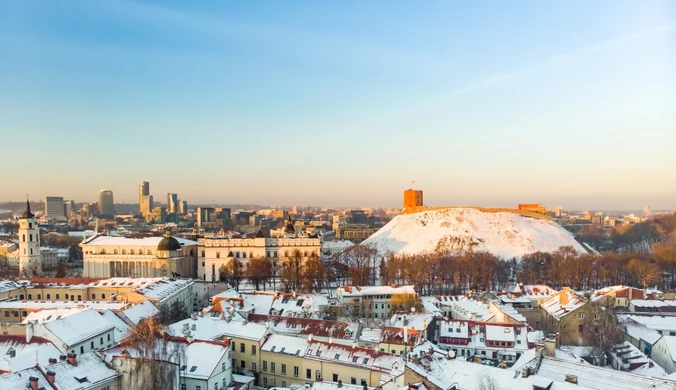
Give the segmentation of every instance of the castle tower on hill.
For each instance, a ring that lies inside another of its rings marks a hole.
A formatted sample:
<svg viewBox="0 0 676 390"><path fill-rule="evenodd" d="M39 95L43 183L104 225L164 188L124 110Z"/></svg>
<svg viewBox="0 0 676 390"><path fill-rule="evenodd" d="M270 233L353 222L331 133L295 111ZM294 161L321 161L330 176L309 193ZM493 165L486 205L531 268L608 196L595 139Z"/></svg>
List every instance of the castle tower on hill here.
<svg viewBox="0 0 676 390"><path fill-rule="evenodd" d="M37 271L42 271L42 259L40 249L40 239L38 222L34 215L31 211L28 199L26 202L26 210L23 214L20 220L19 231L19 266L20 274L23 274L24 272L33 274Z"/></svg>
<svg viewBox="0 0 676 390"><path fill-rule="evenodd" d="M423 191L421 190L408 189L404 191L404 198L403 209L414 209L418 207L423 207Z"/></svg>

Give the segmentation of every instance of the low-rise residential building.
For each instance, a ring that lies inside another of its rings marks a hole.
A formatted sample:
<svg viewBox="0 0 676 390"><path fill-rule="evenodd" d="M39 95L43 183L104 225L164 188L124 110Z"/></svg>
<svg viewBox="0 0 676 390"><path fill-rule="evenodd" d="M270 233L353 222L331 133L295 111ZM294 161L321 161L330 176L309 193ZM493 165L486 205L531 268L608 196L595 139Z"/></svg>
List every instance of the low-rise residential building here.
<svg viewBox="0 0 676 390"><path fill-rule="evenodd" d="M651 356L652 350L657 343L663 336L655 330L648 327L643 324L636 321L628 316L619 316L618 319L622 327L624 334L624 340L634 346L649 357Z"/></svg>
<svg viewBox="0 0 676 390"><path fill-rule="evenodd" d="M664 369L667 373L671 374L676 372L676 336L662 336L651 349L651 358Z"/></svg>
<svg viewBox="0 0 676 390"><path fill-rule="evenodd" d="M591 318L591 303L582 297L578 295L570 288L564 287L563 289L542 302L540 306L540 313L541 323L536 325L536 329L542 328L549 333L558 333L561 338L561 344L580 345L584 345L588 337L591 333L592 318Z"/></svg>
<svg viewBox="0 0 676 390"><path fill-rule="evenodd" d="M389 318L392 313L400 308L391 306L393 301L399 298L410 297L417 300L417 294L413 286L408 285L406 286L346 286L337 288L337 301L343 308L344 314L348 315L361 316L372 318Z"/></svg>
<svg viewBox="0 0 676 390"><path fill-rule="evenodd" d="M293 384L300 385L304 384L306 381L302 372L305 354L307 350L308 344L307 338L301 338L277 334L272 334L266 339L264 344L261 348L261 367L259 383L264 387L280 387L285 388Z"/></svg>
<svg viewBox="0 0 676 390"><path fill-rule="evenodd" d="M437 320L434 340L441 349L454 352L456 357L464 357L469 360L477 356L491 360L505 362L509 364L516 362L523 353L535 347L528 339L528 327L524 325L505 324L486 322L478 322L459 320Z"/></svg>
<svg viewBox="0 0 676 390"><path fill-rule="evenodd" d="M56 389L109 390L119 390L119 379L121 374L107 364L98 356L94 353L87 353L80 355L73 353L67 355L67 360L56 362L43 367L44 374L48 382Z"/></svg>
<svg viewBox="0 0 676 390"><path fill-rule="evenodd" d="M102 352L106 357L112 360L114 366L118 366L121 370L127 374L123 380L122 390L130 389L155 388L154 383L148 383L148 376L152 382L152 379L144 369L143 364L151 356L167 365L166 370L173 379L173 389L208 390L221 390L229 388L232 384L231 348L228 341L213 341L195 340L191 338L175 337L169 340L157 341L154 354L142 354L138 348L123 344L106 350Z"/></svg>
<svg viewBox="0 0 676 390"><path fill-rule="evenodd" d="M627 286L620 285L618 286L612 286L597 290L591 295L590 300L596 303L601 304L607 307L616 308L614 307L628 308L631 300L642 299L644 298L644 290L634 288Z"/></svg>
<svg viewBox="0 0 676 390"><path fill-rule="evenodd" d="M33 322L27 324L26 335L29 340L34 335L42 337L50 341L63 353L74 353L81 354L94 351L98 351L107 348L112 347L114 343L114 334L115 326L96 311L92 309L87 309L65 317L59 317L42 322Z"/></svg>
<svg viewBox="0 0 676 390"><path fill-rule="evenodd" d="M32 337L28 343L24 335L0 335L0 373L16 372L33 367L37 364L44 367L50 363L50 359L59 357L63 353L50 341L41 337Z"/></svg>
<svg viewBox="0 0 676 390"><path fill-rule="evenodd" d="M209 317L203 317L192 315L191 318L175 323L167 327L167 331L173 336L192 337L197 340L219 340L230 339L232 354L232 368L234 373L243 374L250 374L260 371L260 348L265 337L268 333L268 329L263 325L245 321L238 321Z"/></svg>

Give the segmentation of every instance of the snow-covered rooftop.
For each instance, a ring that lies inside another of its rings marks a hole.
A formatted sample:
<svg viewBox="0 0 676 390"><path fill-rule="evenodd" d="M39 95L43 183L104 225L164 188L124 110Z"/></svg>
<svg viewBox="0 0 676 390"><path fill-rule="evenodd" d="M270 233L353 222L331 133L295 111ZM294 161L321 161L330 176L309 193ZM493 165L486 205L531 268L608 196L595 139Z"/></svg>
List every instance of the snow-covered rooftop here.
<svg viewBox="0 0 676 390"><path fill-rule="evenodd" d="M170 325L167 328L170 334L176 336L182 336L184 331L184 326L186 323L193 337L198 340L215 340L224 337L233 337L254 340L261 340L267 332L267 328L263 325L255 323L245 323L237 321L228 321L217 318L195 316L195 318L189 318Z"/></svg>
<svg viewBox="0 0 676 390"><path fill-rule="evenodd" d="M123 311L122 314L128 318L132 323L137 324L144 318L151 317L159 313L159 310L151 301L147 300L141 303L137 304L130 308Z"/></svg>
<svg viewBox="0 0 676 390"><path fill-rule="evenodd" d="M344 345L313 340L308 346L305 356L306 359L329 361L337 363L371 369L389 373L403 371L403 361L400 356L384 353L380 353L369 349L357 347L352 347Z"/></svg>
<svg viewBox="0 0 676 390"><path fill-rule="evenodd" d="M112 324L114 325L115 329L114 336L114 340L116 343L120 341L125 337L126 337L129 330L130 326L125 322L114 312L110 310L105 310L99 313Z"/></svg>
<svg viewBox="0 0 676 390"><path fill-rule="evenodd" d="M609 352L612 358L618 366L622 371L629 371L636 374L653 376L658 377L666 376L666 372L664 369L657 365L641 351L628 341L625 341L624 343L613 346Z"/></svg>
<svg viewBox="0 0 676 390"><path fill-rule="evenodd" d="M110 330L114 328L112 324L97 312L91 308L74 314L67 317L45 323L44 326L66 345L72 346Z"/></svg>
<svg viewBox="0 0 676 390"><path fill-rule="evenodd" d="M339 288L339 292L346 297L369 296L387 295L408 294L416 294L414 286L410 285L398 286L392 286L386 285L384 286L345 286Z"/></svg>
<svg viewBox="0 0 676 390"><path fill-rule="evenodd" d="M438 321L439 329L439 336L442 337L461 338L468 339L470 332L470 324L466 321Z"/></svg>
<svg viewBox="0 0 676 390"><path fill-rule="evenodd" d="M587 301L578 295L572 290L568 288L565 288L541 303L541 307L558 320L567 314L583 306Z"/></svg>
<svg viewBox="0 0 676 390"><path fill-rule="evenodd" d="M86 241L83 246L91 245L92 246L135 246L152 247L157 248L160 241L166 237L161 236L151 237L135 238L120 236L113 236L99 235ZM173 237L183 246L198 245L196 241L189 240L179 237Z"/></svg>
<svg viewBox="0 0 676 390"><path fill-rule="evenodd" d="M280 334L303 335L310 335L328 338L352 340L356 338L359 325L354 323L311 319L283 317L253 314L249 316L249 321L264 325L269 326L271 331Z"/></svg>
<svg viewBox="0 0 676 390"><path fill-rule="evenodd" d="M658 342L662 335L652 328L647 326L642 323L637 321L631 316L619 316L619 319L622 323L624 325L626 334L635 339L639 341L642 340L648 344L653 345ZM676 320L676 318L672 319Z"/></svg>
<svg viewBox="0 0 676 390"><path fill-rule="evenodd" d="M514 328L506 326L485 325L485 338L491 341L506 342L510 342L514 343L516 341L515 332Z"/></svg>
<svg viewBox="0 0 676 390"><path fill-rule="evenodd" d="M636 307L651 308L659 308L671 306L676 306L676 301L662 300L654 300L636 299L631 300L631 304Z"/></svg>
<svg viewBox="0 0 676 390"><path fill-rule="evenodd" d="M0 389L7 390L23 390L30 389L29 382L30 378L37 378L38 380L37 384L39 389L49 389L52 387L39 369L35 367L31 367L20 371L0 375Z"/></svg>
<svg viewBox="0 0 676 390"><path fill-rule="evenodd" d="M671 380L664 378L658 378L646 376L605 368L584 363L579 363L543 356L537 375L559 382L564 382L566 375L576 375L579 386L601 390L633 389L640 390L648 389L665 390L672 390L676 388L676 381Z"/></svg>
<svg viewBox="0 0 676 390"><path fill-rule="evenodd" d="M95 353L91 352L76 356L77 365L72 365L65 361L43 367L45 371L51 371L55 373L55 384L58 389L74 389L72 390L95 388L113 380L121 375L117 371L110 367L100 358Z"/></svg>
<svg viewBox="0 0 676 390"><path fill-rule="evenodd" d="M359 337L359 341L367 342L372 343L379 343L382 337L382 328L362 328Z"/></svg>
<svg viewBox="0 0 676 390"><path fill-rule="evenodd" d="M320 309L321 307L328 306L328 298L319 294L302 294L294 297L293 294L281 293L273 300L269 314L283 316L309 318L318 318Z"/></svg>
<svg viewBox="0 0 676 390"><path fill-rule="evenodd" d="M648 315L644 315L624 314L620 317L631 319L648 327L655 330L666 331L676 331L676 316Z"/></svg>
<svg viewBox="0 0 676 390"><path fill-rule="evenodd" d="M550 287L546 285L529 285L517 284L513 292L514 295L520 296L530 300L545 299L558 292Z"/></svg>
<svg viewBox="0 0 676 390"><path fill-rule="evenodd" d="M276 334L272 334L267 339L261 348L262 351L273 352L302 357L304 356L308 346L308 339Z"/></svg>
<svg viewBox="0 0 676 390"><path fill-rule="evenodd" d="M107 309L116 310L120 310L129 305L124 302L94 301L23 301L15 300L13 301L4 301L0 302L0 310L7 309L30 309L34 310L55 309L82 308L88 309L103 310Z"/></svg>
<svg viewBox="0 0 676 390"><path fill-rule="evenodd" d="M18 284L13 281L9 280L0 280L0 293L3 293L11 291L16 289L20 287Z"/></svg>
<svg viewBox="0 0 676 390"><path fill-rule="evenodd" d="M35 312L31 313L21 322L25 324L30 323L43 323L52 321L72 315L88 309L83 308L71 307L73 308L53 309L45 309Z"/></svg>
<svg viewBox="0 0 676 390"><path fill-rule="evenodd" d="M414 329L421 330L427 329L427 327L431 322L433 318L433 315L425 313L413 313L398 312L393 314L389 321L389 325L393 327L399 327L403 328L406 327Z"/></svg>
<svg viewBox="0 0 676 390"><path fill-rule="evenodd" d="M0 335L0 357L4 357L0 361L0 372L19 371L27 368L34 367L37 363L44 367L48 364L50 358L58 358L62 354L57 347L50 341L40 337L32 337L28 344L25 336L16 336ZM15 357L9 358L9 350L14 350Z"/></svg>

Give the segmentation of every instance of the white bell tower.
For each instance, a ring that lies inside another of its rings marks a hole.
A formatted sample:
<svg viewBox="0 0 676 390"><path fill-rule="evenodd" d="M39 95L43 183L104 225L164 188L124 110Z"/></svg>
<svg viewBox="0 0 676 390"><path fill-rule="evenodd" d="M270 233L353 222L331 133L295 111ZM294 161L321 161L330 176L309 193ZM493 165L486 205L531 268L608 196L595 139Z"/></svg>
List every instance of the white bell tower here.
<svg viewBox="0 0 676 390"><path fill-rule="evenodd" d="M28 273L32 276L37 271L42 271L42 260L40 250L40 240L39 229L37 220L31 211L28 199L26 205L26 210L23 214L20 220L19 232L19 266L20 274Z"/></svg>

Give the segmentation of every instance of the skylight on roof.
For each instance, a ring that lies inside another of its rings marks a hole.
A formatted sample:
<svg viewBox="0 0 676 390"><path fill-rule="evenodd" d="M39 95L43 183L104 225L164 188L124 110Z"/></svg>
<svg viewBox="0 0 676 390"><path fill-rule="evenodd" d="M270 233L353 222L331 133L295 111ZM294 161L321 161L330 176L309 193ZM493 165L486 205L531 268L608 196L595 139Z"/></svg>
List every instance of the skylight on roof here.
<svg viewBox="0 0 676 390"><path fill-rule="evenodd" d="M340 354L336 354L335 357L336 361L337 360L340 358Z"/></svg>
<svg viewBox="0 0 676 390"><path fill-rule="evenodd" d="M364 358L363 363L363 364L367 364L369 360L368 358Z"/></svg>
<svg viewBox="0 0 676 390"><path fill-rule="evenodd" d="M197 367L198 366L192 366L190 370L190 372L192 372L196 371Z"/></svg>

